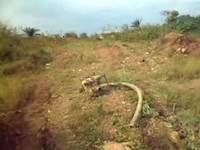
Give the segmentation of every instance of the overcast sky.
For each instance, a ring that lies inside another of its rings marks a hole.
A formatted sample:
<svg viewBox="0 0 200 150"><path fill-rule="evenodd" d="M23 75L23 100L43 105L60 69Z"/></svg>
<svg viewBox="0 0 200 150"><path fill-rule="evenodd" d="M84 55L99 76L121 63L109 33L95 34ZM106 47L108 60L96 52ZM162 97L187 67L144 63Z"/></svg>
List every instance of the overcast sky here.
<svg viewBox="0 0 200 150"><path fill-rule="evenodd" d="M108 25L117 25L130 24L134 19L138 18L142 18L143 23L159 23L163 21L163 20L160 14L162 10L171 10L176 9L182 14L200 15L200 0L0 0L0 21L7 24L17 27L24 27L28 26L37 28L44 32L53 33L63 33L72 31L78 33L85 32L92 33L101 31L104 26Z"/></svg>

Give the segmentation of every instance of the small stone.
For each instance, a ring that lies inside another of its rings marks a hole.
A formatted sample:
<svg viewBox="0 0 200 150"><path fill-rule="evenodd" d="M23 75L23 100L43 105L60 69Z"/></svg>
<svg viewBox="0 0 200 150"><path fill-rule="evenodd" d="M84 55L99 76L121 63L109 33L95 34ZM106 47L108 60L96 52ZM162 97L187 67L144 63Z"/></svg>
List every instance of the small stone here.
<svg viewBox="0 0 200 150"><path fill-rule="evenodd" d="M63 118L64 120L68 118L68 116L66 114Z"/></svg>
<svg viewBox="0 0 200 150"><path fill-rule="evenodd" d="M180 143L180 139L179 134L177 131L173 131L169 133L169 138L173 143L178 144Z"/></svg>
<svg viewBox="0 0 200 150"><path fill-rule="evenodd" d="M187 49L186 48L182 48L181 51L182 53L186 53Z"/></svg>
<svg viewBox="0 0 200 150"><path fill-rule="evenodd" d="M48 63L47 62L46 66L50 66L52 64Z"/></svg>
<svg viewBox="0 0 200 150"><path fill-rule="evenodd" d="M154 71L156 69L152 67L151 70Z"/></svg>
<svg viewBox="0 0 200 150"><path fill-rule="evenodd" d="M145 52L146 56L147 55L151 54L149 52Z"/></svg>
<svg viewBox="0 0 200 150"><path fill-rule="evenodd" d="M123 63L123 64L127 62L125 60L121 62Z"/></svg>
<svg viewBox="0 0 200 150"><path fill-rule="evenodd" d="M126 104L125 101L122 101L122 104L125 105Z"/></svg>
<svg viewBox="0 0 200 150"><path fill-rule="evenodd" d="M180 52L181 50L181 48L179 48L175 51Z"/></svg>
<svg viewBox="0 0 200 150"><path fill-rule="evenodd" d="M127 60L129 60L129 57L124 58Z"/></svg>
<svg viewBox="0 0 200 150"><path fill-rule="evenodd" d="M91 69L98 69L94 66L92 66Z"/></svg>
<svg viewBox="0 0 200 150"><path fill-rule="evenodd" d="M15 112L17 113L22 113L22 110L20 109Z"/></svg>
<svg viewBox="0 0 200 150"><path fill-rule="evenodd" d="M50 97L53 98L58 98L60 96L56 94L54 94Z"/></svg>
<svg viewBox="0 0 200 150"><path fill-rule="evenodd" d="M49 115L51 112L50 110L47 111Z"/></svg>

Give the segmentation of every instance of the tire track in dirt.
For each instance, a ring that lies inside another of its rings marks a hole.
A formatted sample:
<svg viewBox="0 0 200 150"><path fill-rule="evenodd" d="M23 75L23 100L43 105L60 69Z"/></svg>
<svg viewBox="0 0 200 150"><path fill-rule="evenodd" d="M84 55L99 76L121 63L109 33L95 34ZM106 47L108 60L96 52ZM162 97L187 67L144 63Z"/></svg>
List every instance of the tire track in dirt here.
<svg viewBox="0 0 200 150"><path fill-rule="evenodd" d="M38 141L37 137L37 133L39 129L43 126L44 122L46 108L47 108L50 102L50 99L51 95L49 89L50 85L47 78L46 77L42 77L39 79L35 79L38 81L34 81L33 86L29 87L28 91L22 100L21 100L13 111L13 113L9 119L5 124L0 127L2 127L7 129L7 131L4 130L3 136L7 135L6 138L7 140L1 143L2 150L12 149L13 150L25 150L29 149L32 150L39 149L37 141Z"/></svg>

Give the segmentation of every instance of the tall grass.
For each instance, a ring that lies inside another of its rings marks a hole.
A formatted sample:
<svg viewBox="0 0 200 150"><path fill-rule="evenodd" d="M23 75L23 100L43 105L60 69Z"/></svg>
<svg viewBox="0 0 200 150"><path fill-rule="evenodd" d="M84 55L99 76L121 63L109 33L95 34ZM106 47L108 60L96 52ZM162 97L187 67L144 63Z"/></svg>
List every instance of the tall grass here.
<svg viewBox="0 0 200 150"><path fill-rule="evenodd" d="M33 85L32 81L28 78L17 77L11 76L1 76L0 81L0 113L6 113L10 111L15 110L19 103L20 102L24 101L29 99L33 91L34 86Z"/></svg>
<svg viewBox="0 0 200 150"><path fill-rule="evenodd" d="M200 74L200 59L195 57L177 57L168 64L165 68L161 69L160 75L169 79L192 79L199 78Z"/></svg>
<svg viewBox="0 0 200 150"><path fill-rule="evenodd" d="M69 149L95 150L97 147L103 143L103 132L99 125L100 125L100 121L101 117L103 117L104 112L102 108L102 105L98 104L90 104L86 102L83 101L82 96L78 96L78 98L74 100L74 102L71 106L70 110L70 114L66 120L64 120L66 125L66 129L68 129L64 132L60 133L63 137L63 139L68 141L64 141L62 142L67 142L66 148ZM86 108L88 109L83 109ZM71 135L73 136L68 136Z"/></svg>
<svg viewBox="0 0 200 150"><path fill-rule="evenodd" d="M21 90L20 92L21 86L17 80L18 79L15 79L7 77L4 77L0 79L0 109L1 112L7 111L15 107L18 102L20 98L20 96Z"/></svg>
<svg viewBox="0 0 200 150"><path fill-rule="evenodd" d="M200 106L199 108L200 103L199 98L200 100L200 94L198 89L192 89L188 90L186 86L185 89L179 89L171 87L166 85L162 85L157 89L156 93L156 97L159 97L162 101L166 101L167 102L167 106L168 114L171 114L167 121L171 122L174 126L178 125L179 126L187 132L187 136L184 142L186 142L187 149L198 149L200 143L198 129L199 131L200 117L199 115L200 111ZM173 104L174 106L171 105Z"/></svg>
<svg viewBox="0 0 200 150"><path fill-rule="evenodd" d="M137 75L134 71L130 71L123 69L122 70L118 70L110 72L109 70L106 74L106 75L109 81L114 82L132 82L137 80L138 78L137 79Z"/></svg>
<svg viewBox="0 0 200 150"><path fill-rule="evenodd" d="M50 58L49 49L45 44L44 42L41 46L41 42L39 42L35 43L35 39L26 39L18 37L15 33L10 30L6 28L6 26L1 25L0 32L0 63L1 67L0 72L2 72L6 74L11 74L23 71L30 70L34 70L39 68L43 65L51 60Z"/></svg>
<svg viewBox="0 0 200 150"><path fill-rule="evenodd" d="M29 78L30 74L28 74L28 71L32 73L41 68L45 64L51 60L49 48L47 47L45 42L36 42L35 44L35 39L25 39L16 35L15 32L9 29L4 25L0 25L0 112L5 112L14 109L18 102L24 99L26 97L25 95L30 92L28 92L28 88L25 83L25 80ZM27 80L27 84L31 83ZM27 72L27 75L23 74Z"/></svg>

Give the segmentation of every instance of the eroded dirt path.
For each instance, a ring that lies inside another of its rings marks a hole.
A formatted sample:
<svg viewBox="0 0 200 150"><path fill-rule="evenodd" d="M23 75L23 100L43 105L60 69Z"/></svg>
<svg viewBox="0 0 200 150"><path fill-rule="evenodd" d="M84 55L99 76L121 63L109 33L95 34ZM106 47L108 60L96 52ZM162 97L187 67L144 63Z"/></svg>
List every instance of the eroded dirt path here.
<svg viewBox="0 0 200 150"><path fill-rule="evenodd" d="M113 91L104 96L100 97L95 100L89 99L84 94L79 93L80 83L81 79L93 74L105 73L108 74L108 78L115 81L118 80L126 80L130 82L144 79L143 86L145 86L145 80L149 80L144 78L145 73L151 72L151 64L145 62L147 58L132 52L121 44L114 41L111 45L102 45L102 43L88 46L88 43L76 44L72 46L64 46L60 49L54 48L54 61L51 63L48 76L53 85L51 90L53 91L52 96L52 102L48 109L49 123L58 149L68 150L69 149L97 149L98 145L102 145L101 141L118 141L127 142L130 138L126 125L130 120L135 109L136 101L130 101L132 100L128 97L135 94L130 91ZM144 142L142 138L138 136L140 142L136 140L136 144ZM135 78L136 74L140 74L140 78ZM138 146L142 149L142 145ZM117 77L114 76L117 72ZM101 143L94 143L99 141ZM134 133L138 131L133 131Z"/></svg>

